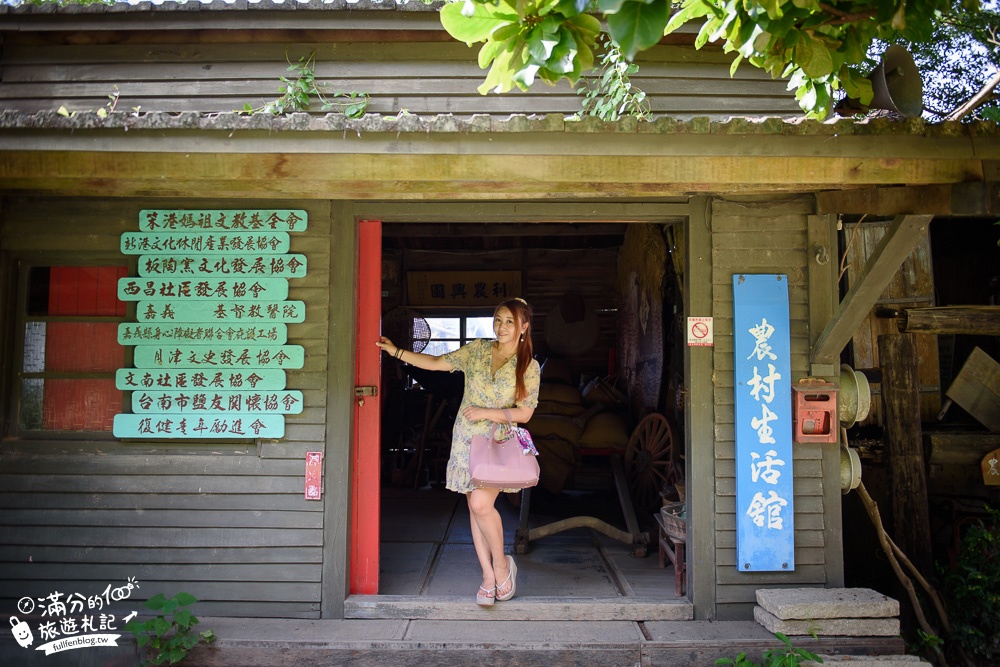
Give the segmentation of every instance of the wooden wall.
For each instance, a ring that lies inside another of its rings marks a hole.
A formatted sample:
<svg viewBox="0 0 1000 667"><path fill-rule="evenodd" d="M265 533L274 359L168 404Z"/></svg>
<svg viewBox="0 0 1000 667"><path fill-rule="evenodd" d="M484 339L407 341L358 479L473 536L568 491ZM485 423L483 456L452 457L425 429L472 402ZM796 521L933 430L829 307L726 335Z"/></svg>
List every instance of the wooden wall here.
<svg viewBox="0 0 1000 667"><path fill-rule="evenodd" d="M791 325L791 367L793 384L809 374L809 291L807 247L807 224L813 206L809 197L783 201L733 201L714 199L711 208L712 293L715 341L713 350L715 422L714 439L691 434L693 449L715 443L715 571L717 611L719 620L750 618L757 588L769 586L815 586L834 585L828 580L827 531L840 531L839 526L826 525L824 494L823 451L817 444L794 444L795 570L791 573L740 573L736 563L735 394L734 384L732 275L740 273L782 273L788 275Z"/></svg>
<svg viewBox="0 0 1000 667"><path fill-rule="evenodd" d="M93 442L63 439L57 442L6 439L0 450L0 522L4 535L0 548L0 600L10 609L22 595L45 596L55 590L94 594L133 575L141 584L133 599L186 591L201 599L194 612L205 615L317 618L320 614L324 554L337 561L334 545L324 542L324 502L304 500L304 460L306 451L324 451L328 461L347 457L347 436L327 444L329 318L333 299L353 303L353 286L330 294L331 240L331 205L326 202L283 202L281 208L303 208L310 214L307 232L292 235L291 251L308 254L308 277L291 281L289 298L307 302L306 323L289 325L289 343L305 346L305 368L288 372L288 387L304 391L304 412L286 417L286 435L282 440L240 444L189 441L120 443L112 438ZM5 270L23 256L51 259L89 255L126 259L118 253L121 232L137 230L140 208L267 208L274 203L158 200L53 200L8 198L0 225L0 246ZM326 500L343 484L343 480L326 478ZM332 581L327 589L343 595L343 582ZM348 434L349 425L335 424L331 432ZM341 345L350 345L352 327L348 326ZM351 262L353 246L343 254Z"/></svg>
<svg viewBox="0 0 1000 667"><path fill-rule="evenodd" d="M118 90L117 110L227 112L242 110L247 102L256 108L279 97L280 76L288 76L288 64L316 52L316 79L328 85L324 90L369 93L371 114L473 114L548 113L571 114L580 110L581 98L565 81L554 87L538 83L529 92L482 96L476 90L486 74L477 65L478 45L472 49L451 39L441 28L437 13L423 8L398 7L393 11L364 11L365 2L349 11L342 9L283 11L221 9L216 7L195 12L155 8L141 20L136 13L103 17L96 11L65 16L55 26L42 17L10 17L0 29L4 41L0 101L1 108L22 111L55 110L64 105L70 111L96 110L109 104L108 96ZM774 115L799 116L800 112L784 81L772 79L760 69L745 65L730 78L731 56L709 46L698 52L689 45L660 45L643 54L634 85L646 92L653 112L684 118ZM321 103L314 102L311 111L321 112Z"/></svg>

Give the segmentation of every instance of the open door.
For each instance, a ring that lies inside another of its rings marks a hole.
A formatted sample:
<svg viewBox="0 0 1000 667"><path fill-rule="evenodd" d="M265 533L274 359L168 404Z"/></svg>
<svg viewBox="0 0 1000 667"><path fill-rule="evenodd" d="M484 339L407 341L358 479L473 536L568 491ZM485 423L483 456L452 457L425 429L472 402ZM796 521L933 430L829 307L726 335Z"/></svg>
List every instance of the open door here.
<svg viewBox="0 0 1000 667"><path fill-rule="evenodd" d="M358 277L354 425L352 448L350 535L350 594L377 594L379 569L380 457L380 398L378 394L380 379L380 350L375 344L380 332L381 304L381 221L360 221L358 237Z"/></svg>

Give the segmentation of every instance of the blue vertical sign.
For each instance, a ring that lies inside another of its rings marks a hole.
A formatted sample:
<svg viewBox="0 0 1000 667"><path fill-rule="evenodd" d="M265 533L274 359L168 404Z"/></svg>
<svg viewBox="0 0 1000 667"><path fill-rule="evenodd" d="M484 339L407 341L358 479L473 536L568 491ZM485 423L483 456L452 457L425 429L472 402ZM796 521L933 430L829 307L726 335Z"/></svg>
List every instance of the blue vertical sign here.
<svg viewBox="0 0 1000 667"><path fill-rule="evenodd" d="M789 298L787 276L774 274L760 275L733 275L735 404L737 569L741 572L794 570L793 484Z"/></svg>

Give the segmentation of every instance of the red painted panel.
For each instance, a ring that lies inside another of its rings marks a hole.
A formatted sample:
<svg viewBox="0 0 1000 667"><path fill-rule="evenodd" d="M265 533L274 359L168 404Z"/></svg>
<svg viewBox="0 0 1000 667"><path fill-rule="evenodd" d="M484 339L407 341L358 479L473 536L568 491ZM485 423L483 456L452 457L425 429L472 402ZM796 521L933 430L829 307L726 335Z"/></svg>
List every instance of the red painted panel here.
<svg viewBox="0 0 1000 667"><path fill-rule="evenodd" d="M49 372L113 372L124 366L125 356L125 348L117 342L117 324L101 322L49 322L46 327L45 370Z"/></svg>
<svg viewBox="0 0 1000 667"><path fill-rule="evenodd" d="M114 379L103 380L91 379L82 380L64 379L47 379L44 384L42 428L46 430L57 430L112 431L114 415L122 411L122 392L116 389Z"/></svg>
<svg viewBox="0 0 1000 667"><path fill-rule="evenodd" d="M74 314L78 279L78 267L51 267L50 271L49 292L49 314L56 315Z"/></svg>
<svg viewBox="0 0 1000 667"><path fill-rule="evenodd" d="M127 275L128 271L127 267L110 266L94 267L50 267L49 302L49 315L88 315L103 316L124 315L126 304L117 299L117 279Z"/></svg>
<svg viewBox="0 0 1000 667"><path fill-rule="evenodd" d="M100 315L98 303L98 283L102 271L109 269L113 271L115 267L80 267L77 294L77 300L75 312L66 314L83 315Z"/></svg>
<svg viewBox="0 0 1000 667"><path fill-rule="evenodd" d="M122 392L116 388L114 380L76 379L47 379L44 384L42 428L48 430L82 430L111 431L114 415L122 411ZM45 371L50 372L82 373L89 372L112 372L124 366L125 349L117 343L117 324L104 322L49 322L46 327ZM117 300L117 278L127 275L127 267L103 266L99 267L51 267L49 271L49 315L105 316L123 314L125 304Z"/></svg>
<svg viewBox="0 0 1000 667"><path fill-rule="evenodd" d="M354 402L355 419L352 446L350 552L350 592L356 594L377 594L379 566L380 436L380 397L367 397L361 406ZM380 386L380 350L375 344L380 332L381 306L381 221L361 221L359 225L356 360L355 386Z"/></svg>

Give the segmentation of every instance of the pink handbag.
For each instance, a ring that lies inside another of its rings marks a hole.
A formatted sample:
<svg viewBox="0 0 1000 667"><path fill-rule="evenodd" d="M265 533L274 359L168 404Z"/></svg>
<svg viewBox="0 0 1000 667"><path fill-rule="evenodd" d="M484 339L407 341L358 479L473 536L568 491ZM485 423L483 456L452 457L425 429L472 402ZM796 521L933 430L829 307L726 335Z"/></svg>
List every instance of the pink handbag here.
<svg viewBox="0 0 1000 667"><path fill-rule="evenodd" d="M470 461L470 472L473 486L480 488L519 489L534 486L538 483L540 470L535 456L530 450L523 447L513 427L509 431L508 438L502 441L495 441L497 423L493 423L488 436L474 435L471 442Z"/></svg>

